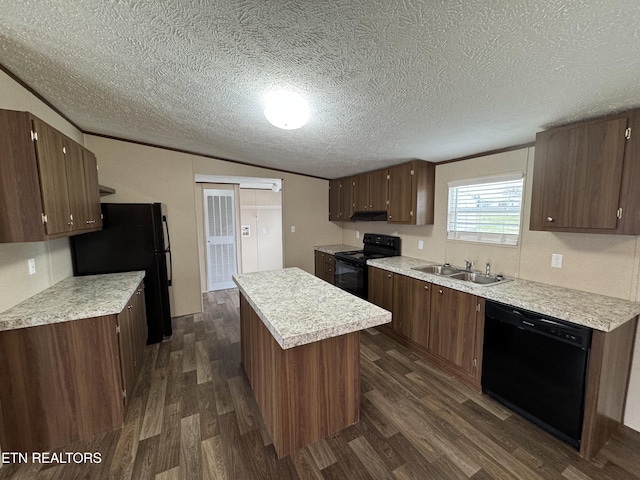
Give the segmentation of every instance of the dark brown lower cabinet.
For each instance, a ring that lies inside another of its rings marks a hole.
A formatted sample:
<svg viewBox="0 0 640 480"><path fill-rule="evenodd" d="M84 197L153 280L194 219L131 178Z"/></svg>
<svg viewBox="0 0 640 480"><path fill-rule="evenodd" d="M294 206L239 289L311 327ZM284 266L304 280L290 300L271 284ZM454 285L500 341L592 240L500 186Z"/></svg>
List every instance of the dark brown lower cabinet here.
<svg viewBox="0 0 640 480"><path fill-rule="evenodd" d="M331 284L335 284L335 256L331 254L319 251L316 250L314 254L315 276L324 280Z"/></svg>
<svg viewBox="0 0 640 480"><path fill-rule="evenodd" d="M428 348L429 352L442 358L461 369L466 373L475 377L477 363L477 351L483 347L477 344L477 333L479 326L483 327L484 323L479 318L481 299L467 293L435 285L431 299L431 316Z"/></svg>
<svg viewBox="0 0 640 480"><path fill-rule="evenodd" d="M419 345L428 348L431 296L431 291L432 287L431 283L415 279L402 275L394 274L393 295L393 308L392 312L395 319L393 325L393 329L400 334Z"/></svg>
<svg viewBox="0 0 640 480"><path fill-rule="evenodd" d="M392 312L391 328L384 326L378 328L405 346L428 359L476 390L481 391L480 380L483 332L484 326L484 299L459 291L442 287L420 280L374 267L369 267L369 301L378 305Z"/></svg>
<svg viewBox="0 0 640 480"><path fill-rule="evenodd" d="M29 452L44 451L121 427L124 420L125 405L123 391L132 392L141 364L146 338L146 317L142 292L139 285L123 313L5 331L0 332L0 448L4 451Z"/></svg>

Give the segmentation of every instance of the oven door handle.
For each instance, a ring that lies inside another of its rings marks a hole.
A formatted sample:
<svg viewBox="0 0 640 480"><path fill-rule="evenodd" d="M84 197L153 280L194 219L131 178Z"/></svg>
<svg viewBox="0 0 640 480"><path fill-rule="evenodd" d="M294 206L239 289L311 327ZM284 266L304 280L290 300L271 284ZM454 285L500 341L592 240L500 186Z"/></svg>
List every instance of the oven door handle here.
<svg viewBox="0 0 640 480"><path fill-rule="evenodd" d="M337 262L356 267L362 266L362 264L354 261L348 260L341 258L336 257L335 260Z"/></svg>

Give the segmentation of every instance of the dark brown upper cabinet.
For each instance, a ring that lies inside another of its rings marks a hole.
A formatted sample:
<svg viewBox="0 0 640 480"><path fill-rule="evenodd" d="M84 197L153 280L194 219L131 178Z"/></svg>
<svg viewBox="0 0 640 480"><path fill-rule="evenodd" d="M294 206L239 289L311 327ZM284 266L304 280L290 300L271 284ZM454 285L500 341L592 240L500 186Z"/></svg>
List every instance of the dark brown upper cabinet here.
<svg viewBox="0 0 640 480"><path fill-rule="evenodd" d="M99 194L95 156L83 147L29 113L6 110L0 110L0 141L4 148L0 153L0 242L36 242L96 230L101 227Z"/></svg>
<svg viewBox="0 0 640 480"><path fill-rule="evenodd" d="M640 234L640 193L636 187L640 179L640 148L637 140L630 135L640 131L640 109L615 115L555 128L537 134L536 138L530 226L531 230L566 232L623 234Z"/></svg>
<svg viewBox="0 0 640 480"><path fill-rule="evenodd" d="M329 181L329 221L342 221L341 187L342 179L337 179Z"/></svg>
<svg viewBox="0 0 640 480"><path fill-rule="evenodd" d="M433 224L434 218L435 165L429 162L416 160L408 163L388 168L388 223L393 223L417 225L424 225Z"/></svg>

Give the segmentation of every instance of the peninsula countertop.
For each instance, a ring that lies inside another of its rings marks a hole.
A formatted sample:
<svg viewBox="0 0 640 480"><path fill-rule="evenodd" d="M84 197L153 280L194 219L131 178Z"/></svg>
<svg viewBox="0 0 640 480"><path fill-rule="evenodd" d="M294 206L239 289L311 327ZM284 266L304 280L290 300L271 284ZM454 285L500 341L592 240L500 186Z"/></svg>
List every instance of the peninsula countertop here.
<svg viewBox="0 0 640 480"><path fill-rule="evenodd" d="M0 331L10 330L115 314L120 313L144 277L145 271L130 272L74 277L69 277L61 281L5 311L0 313Z"/></svg>
<svg viewBox="0 0 640 480"><path fill-rule="evenodd" d="M489 286L481 286L472 283L417 271L412 268L438 263L427 260L401 256L368 260L368 265L479 296L488 299L557 318L605 332L611 331L640 314L640 303L632 302L616 298L535 282L519 279Z"/></svg>
<svg viewBox="0 0 640 480"><path fill-rule="evenodd" d="M391 321L391 313L358 297L352 295L298 268L294 267L281 270L240 274L236 274L232 277L242 293L281 347L286 349L384 324Z"/></svg>

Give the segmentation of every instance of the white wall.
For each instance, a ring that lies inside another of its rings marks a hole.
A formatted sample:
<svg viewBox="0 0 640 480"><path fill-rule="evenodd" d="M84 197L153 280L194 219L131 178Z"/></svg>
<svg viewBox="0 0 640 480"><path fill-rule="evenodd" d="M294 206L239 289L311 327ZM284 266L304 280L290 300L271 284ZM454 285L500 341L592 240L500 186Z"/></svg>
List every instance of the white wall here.
<svg viewBox="0 0 640 480"><path fill-rule="evenodd" d="M67 277L72 275L71 259L68 238L44 242L0 244L0 313ZM49 107L0 70L0 108L21 111L28 111L79 143L83 143L83 134L57 114ZM36 261L36 275L28 275L28 261L31 257Z"/></svg>
<svg viewBox="0 0 640 480"><path fill-rule="evenodd" d="M531 183L533 168L534 148L526 148L509 152L440 165L436 166L435 207L435 220L432 226L396 226L378 222L360 223L343 223L343 244L361 245L362 234L370 232L397 235L402 238L402 255L440 262L448 262L454 265L464 265L464 260L472 260L478 270L483 270L488 261L491 265L492 272L539 282L640 302L638 283L640 258L639 237L610 235L557 233L530 231L528 227L531 201ZM447 181L487 176L512 172L525 172L525 196L522 235L518 246L496 246L446 240L447 198ZM640 431L640 332L636 342L625 420L625 424ZM563 254L563 266L561 270L550 267L551 253ZM418 250L418 240L424 240L424 250ZM360 232L360 238L356 239L356 231Z"/></svg>

